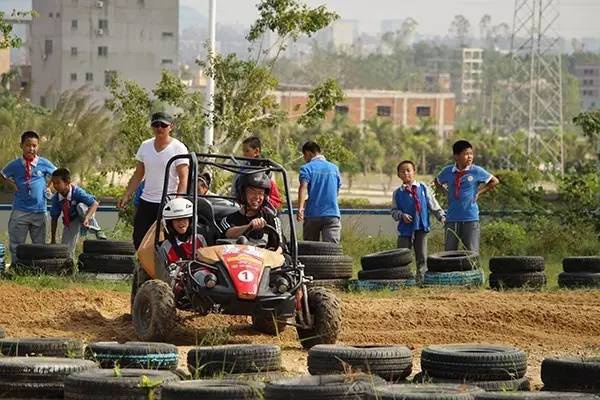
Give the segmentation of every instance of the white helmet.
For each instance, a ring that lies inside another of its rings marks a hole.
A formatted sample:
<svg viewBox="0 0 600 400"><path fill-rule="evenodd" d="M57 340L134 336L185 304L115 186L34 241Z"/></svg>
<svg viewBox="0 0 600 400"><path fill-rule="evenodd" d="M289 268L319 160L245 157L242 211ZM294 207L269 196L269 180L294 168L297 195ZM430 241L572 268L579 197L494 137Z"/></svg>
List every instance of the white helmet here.
<svg viewBox="0 0 600 400"><path fill-rule="evenodd" d="M164 207L162 216L164 220L170 220L189 217L192 217L193 213L193 203L187 199L183 198L176 198L169 201Z"/></svg>
<svg viewBox="0 0 600 400"><path fill-rule="evenodd" d="M171 235L177 234L167 222L167 221L176 219L185 218L191 218L193 214L193 203L187 199L183 198L175 198L167 203L163 209L162 220L163 227L167 233ZM189 228L188 226L188 233L191 227L191 223Z"/></svg>

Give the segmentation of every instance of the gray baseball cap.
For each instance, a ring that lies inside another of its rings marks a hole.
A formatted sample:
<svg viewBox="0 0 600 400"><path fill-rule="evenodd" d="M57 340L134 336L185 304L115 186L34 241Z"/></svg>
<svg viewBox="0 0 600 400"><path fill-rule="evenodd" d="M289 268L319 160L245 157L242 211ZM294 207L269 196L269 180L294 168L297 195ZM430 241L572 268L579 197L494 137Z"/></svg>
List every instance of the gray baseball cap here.
<svg viewBox="0 0 600 400"><path fill-rule="evenodd" d="M160 122L171 125L173 122L173 117L169 114L165 112L157 112L152 114L151 119L151 124L153 124L156 122Z"/></svg>

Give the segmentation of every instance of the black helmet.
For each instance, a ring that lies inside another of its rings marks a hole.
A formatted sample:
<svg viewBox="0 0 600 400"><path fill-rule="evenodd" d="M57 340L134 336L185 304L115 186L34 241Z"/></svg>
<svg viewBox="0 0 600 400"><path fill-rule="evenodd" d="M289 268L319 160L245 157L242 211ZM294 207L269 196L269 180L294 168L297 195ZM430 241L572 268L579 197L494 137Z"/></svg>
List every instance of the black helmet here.
<svg viewBox="0 0 600 400"><path fill-rule="evenodd" d="M265 199L267 199L269 195L271 187L271 181L267 174L263 172L257 172L259 173L246 174L241 176L240 179L238 197L238 201L244 205L246 197L245 195L247 187L252 187L264 189L265 193Z"/></svg>

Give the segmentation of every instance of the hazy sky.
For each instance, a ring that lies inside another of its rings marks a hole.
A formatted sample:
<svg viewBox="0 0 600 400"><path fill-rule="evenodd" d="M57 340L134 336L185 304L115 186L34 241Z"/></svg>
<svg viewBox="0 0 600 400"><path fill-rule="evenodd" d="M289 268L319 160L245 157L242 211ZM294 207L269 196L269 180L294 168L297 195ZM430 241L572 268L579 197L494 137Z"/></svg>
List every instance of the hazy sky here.
<svg viewBox="0 0 600 400"><path fill-rule="evenodd" d="M381 19L401 19L412 16L419 24L417 31L422 34L445 35L455 14L463 14L470 20L473 34L479 34L478 25L481 16L487 13L492 16L492 23L507 22L512 27L514 0L305 0L312 6L325 5L339 13L342 18L360 20L360 31L379 32ZM576 37L600 37L600 0L561 0L559 9L561 14L558 24L558 32L567 38ZM217 0L218 19L225 23L233 23L250 24L256 16L256 0ZM208 0L181 0L182 5L192 6L207 16Z"/></svg>

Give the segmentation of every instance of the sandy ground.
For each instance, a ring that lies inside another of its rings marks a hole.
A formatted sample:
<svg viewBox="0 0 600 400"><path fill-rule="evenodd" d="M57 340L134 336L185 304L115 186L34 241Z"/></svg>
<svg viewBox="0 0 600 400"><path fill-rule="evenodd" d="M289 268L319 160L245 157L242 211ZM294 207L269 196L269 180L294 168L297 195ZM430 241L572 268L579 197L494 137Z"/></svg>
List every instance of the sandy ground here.
<svg viewBox="0 0 600 400"><path fill-rule="evenodd" d="M501 293L489 291L433 290L410 290L393 294L378 293L358 294L339 293L343 303L343 328L339 341L346 344L402 344L410 347L415 357L413 370L418 373L420 349L430 344L465 343L501 343L515 345L527 351L529 356L528 374L535 388L540 388L540 364L545 357L555 355L600 354L600 293L596 291L556 291L537 293L521 292ZM128 294L90 289L40 290L0 281L0 324L11 337L75 337L90 341L110 340L123 341L136 339L131 325ZM277 338L256 333L250 329L247 318L216 315L202 317L180 312L180 322L169 341L179 346L183 363L189 346L207 343L211 338L220 340L225 339L230 343L273 343L282 346L284 368L291 373L306 373L306 352L301 349L293 328L289 328Z"/></svg>

